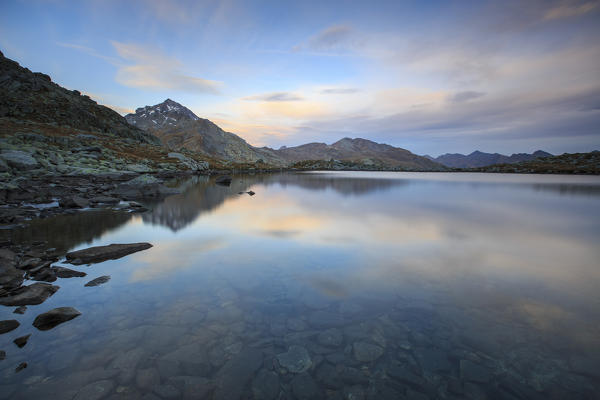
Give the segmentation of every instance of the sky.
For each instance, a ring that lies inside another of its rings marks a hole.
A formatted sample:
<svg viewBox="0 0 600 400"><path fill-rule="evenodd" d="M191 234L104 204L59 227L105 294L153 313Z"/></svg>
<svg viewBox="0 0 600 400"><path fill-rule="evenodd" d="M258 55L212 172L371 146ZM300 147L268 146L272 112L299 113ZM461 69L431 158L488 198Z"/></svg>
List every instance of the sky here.
<svg viewBox="0 0 600 400"><path fill-rule="evenodd" d="M267 0L245 1L90 0L74 1L47 0L2 1L0 8L0 51L29 69L49 74L55 82L70 89L77 89L122 114L171 98L255 145L277 148L312 142L332 143L344 137L360 137L401 147L418 154L470 153L475 150L504 153L531 152L540 149L557 154L600 150L600 0L412 1L271 1Z"/></svg>

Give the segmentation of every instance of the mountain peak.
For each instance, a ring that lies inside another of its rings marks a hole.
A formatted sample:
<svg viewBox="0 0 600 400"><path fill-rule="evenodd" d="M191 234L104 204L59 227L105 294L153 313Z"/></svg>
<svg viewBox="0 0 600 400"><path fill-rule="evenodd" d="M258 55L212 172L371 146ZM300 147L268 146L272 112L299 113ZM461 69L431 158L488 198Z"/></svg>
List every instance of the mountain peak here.
<svg viewBox="0 0 600 400"><path fill-rule="evenodd" d="M125 115L125 117L129 123L143 129L148 130L177 126L182 123L189 121L196 121L200 119L191 110L169 98L160 103L152 106L148 106L137 108L135 113Z"/></svg>

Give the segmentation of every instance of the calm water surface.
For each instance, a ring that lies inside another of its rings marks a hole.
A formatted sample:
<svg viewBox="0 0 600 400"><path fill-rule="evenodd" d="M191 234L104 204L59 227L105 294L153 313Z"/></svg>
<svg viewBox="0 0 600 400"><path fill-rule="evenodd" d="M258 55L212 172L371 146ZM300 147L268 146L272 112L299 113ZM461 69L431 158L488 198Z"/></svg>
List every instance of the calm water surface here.
<svg viewBox="0 0 600 400"><path fill-rule="evenodd" d="M204 176L184 183L185 192L151 205L152 211L142 214L122 214L93 211L43 220L11 233L15 241L49 240L51 245L65 251L110 243L151 242L155 247L117 260L75 268L89 273L85 278L59 279L60 290L41 305L29 307L24 316L13 314L13 308L0 308L0 319L19 319L21 327L0 337L0 349L7 351L7 359L0 362L0 398L31 399L170 398L243 399L595 399L600 388L600 181L599 177L473 174L337 172L236 176L230 188L217 186ZM38 331L30 325L37 314L61 306L76 307L83 315L48 331ZM86 282L104 274L113 278L99 287L83 287ZM12 342L13 338L32 333L28 345L19 350ZM24 360L30 366L17 374L13 368ZM257 195L237 194L252 189Z"/></svg>

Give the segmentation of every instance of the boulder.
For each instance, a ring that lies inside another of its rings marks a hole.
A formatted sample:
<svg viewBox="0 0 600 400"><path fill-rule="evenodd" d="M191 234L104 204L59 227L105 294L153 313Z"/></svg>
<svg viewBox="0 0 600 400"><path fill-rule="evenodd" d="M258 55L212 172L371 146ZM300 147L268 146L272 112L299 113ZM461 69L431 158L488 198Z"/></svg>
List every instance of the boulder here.
<svg viewBox="0 0 600 400"><path fill-rule="evenodd" d="M61 278L82 277L88 275L84 272L73 270L68 268L55 266L52 269L57 277Z"/></svg>
<svg viewBox="0 0 600 400"><path fill-rule="evenodd" d="M208 170L209 166L208 162L204 161L197 161L190 158L180 153L171 152L167 154L169 158L174 158L179 160L181 164L185 165L185 166L194 171L201 171Z"/></svg>
<svg viewBox="0 0 600 400"><path fill-rule="evenodd" d="M0 334L3 334L11 331L17 328L20 324L17 320L4 320L0 321Z"/></svg>
<svg viewBox="0 0 600 400"><path fill-rule="evenodd" d="M90 202L86 199L78 196L72 196L74 197L64 198L66 199L61 199L59 203L59 206L65 208L83 208L88 207L89 203Z"/></svg>
<svg viewBox="0 0 600 400"><path fill-rule="evenodd" d="M82 313L77 310L71 307L59 307L39 315L36 317L33 323L33 326L42 331L49 330L62 323L78 317Z"/></svg>
<svg viewBox="0 0 600 400"><path fill-rule="evenodd" d="M27 343L31 335L32 334L27 334L29 335L22 336L17 338L12 342L20 348L24 347Z"/></svg>
<svg viewBox="0 0 600 400"><path fill-rule="evenodd" d="M149 243L134 243L130 244L114 244L103 246L97 246L72 252L66 253L66 258L68 262L75 265L96 263L112 259L117 259L136 252L148 249L153 246Z"/></svg>
<svg viewBox="0 0 600 400"><path fill-rule="evenodd" d="M18 170L29 170L34 169L39 167L40 165L37 160L28 153L23 151L13 150L7 150L0 153L0 159L4 160L9 166Z"/></svg>
<svg viewBox="0 0 600 400"><path fill-rule="evenodd" d="M224 400L241 398L245 387L258 369L260 368L263 362L263 356L261 350L251 349L245 349L230 359L226 363L216 375L216 388L213 396L213 400Z"/></svg>
<svg viewBox="0 0 600 400"><path fill-rule="evenodd" d="M10 295L5 297L0 297L0 305L11 306L34 305L43 303L46 299L54 294L59 288L58 286L51 285L47 283L36 283L31 285L19 288Z"/></svg>

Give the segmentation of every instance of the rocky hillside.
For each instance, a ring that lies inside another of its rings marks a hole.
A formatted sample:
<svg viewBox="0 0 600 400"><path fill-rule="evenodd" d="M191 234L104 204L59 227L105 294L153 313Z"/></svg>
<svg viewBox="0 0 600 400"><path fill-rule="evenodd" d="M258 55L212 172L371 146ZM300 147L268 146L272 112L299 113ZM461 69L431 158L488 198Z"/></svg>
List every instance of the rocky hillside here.
<svg viewBox="0 0 600 400"><path fill-rule="evenodd" d="M587 153L566 153L558 156L544 157L528 161L511 164L501 164L472 169L479 172L523 173L546 173L569 174L600 174L600 150Z"/></svg>
<svg viewBox="0 0 600 400"><path fill-rule="evenodd" d="M197 117L191 110L176 102L168 99L160 104L138 108L136 112L125 116L126 120L132 125L139 127L160 138L163 144L171 150L179 150L184 149L210 157L238 163L254 163L260 161L273 165L284 165L285 161L276 155L273 150L266 148L258 148L250 145L244 140L235 134L225 131L209 120Z"/></svg>
<svg viewBox="0 0 600 400"><path fill-rule="evenodd" d="M194 169L200 170L209 168L206 160L196 154L169 153L155 136L128 123L126 119L110 108L100 105L88 97L75 90L68 90L54 83L48 75L32 72L0 54L0 188L17 188L27 183L27 177L49 175L84 175L123 172L137 173Z"/></svg>
<svg viewBox="0 0 600 400"><path fill-rule="evenodd" d="M330 145L323 143L311 143L295 147L283 148L276 151L279 156L295 164L299 167L307 167L306 160L317 161L337 161L340 169L354 168L363 169L395 169L418 170L441 170L442 166L424 157L416 155L407 150L359 138L352 139L344 138Z"/></svg>
<svg viewBox="0 0 600 400"><path fill-rule="evenodd" d="M479 151L475 151L470 154L466 155L456 153L452 154L448 153L435 158L428 156L424 156L445 166L453 168L470 168L483 167L496 164L511 164L520 162L533 160L539 158L552 156L552 154L539 150L531 154L525 153L516 153L509 156L497 153L487 153Z"/></svg>
<svg viewBox="0 0 600 400"><path fill-rule="evenodd" d="M109 108L98 104L87 96L76 90L68 90L52 82L48 75L21 67L18 63L7 58L0 51L0 118L6 118L20 121L24 120L47 124L67 129L72 128L93 133L97 133L135 140L144 143L160 144L158 139L142 130L131 126L121 115Z"/></svg>

